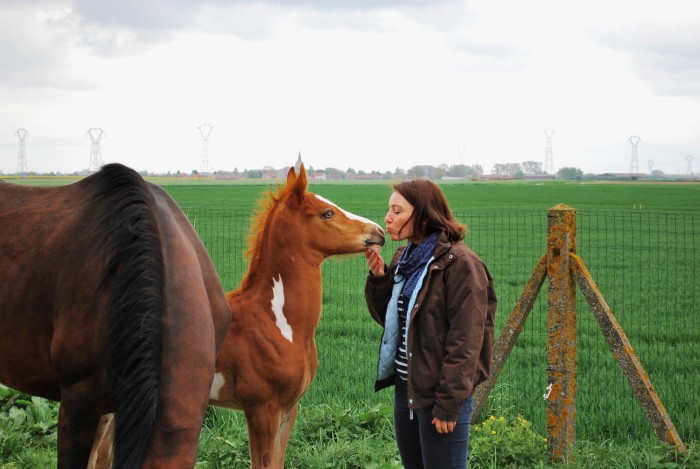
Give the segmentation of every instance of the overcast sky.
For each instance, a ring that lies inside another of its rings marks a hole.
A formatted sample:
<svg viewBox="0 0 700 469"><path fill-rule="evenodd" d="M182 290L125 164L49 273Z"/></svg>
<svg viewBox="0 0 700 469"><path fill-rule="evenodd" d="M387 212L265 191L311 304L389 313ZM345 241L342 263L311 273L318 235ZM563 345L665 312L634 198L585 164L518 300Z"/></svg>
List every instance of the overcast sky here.
<svg viewBox="0 0 700 469"><path fill-rule="evenodd" d="M26 129L26 157L28 170L71 172L89 167L90 151L89 128L104 129L101 145L103 163L118 161L143 171L190 171L200 168L203 144L199 125L210 124L209 163L212 170L292 166L300 152L308 167L387 171L422 164L480 164L488 174L494 164L546 160L546 130L551 127L554 167L575 166L586 172L630 171L632 148L628 138L639 135L638 158L640 172L649 172L649 165L666 173L686 173L689 155L695 156L693 172L700 172L700 8L696 0L636 1L395 0L1 0L0 13L0 172L17 171L18 129Z"/></svg>

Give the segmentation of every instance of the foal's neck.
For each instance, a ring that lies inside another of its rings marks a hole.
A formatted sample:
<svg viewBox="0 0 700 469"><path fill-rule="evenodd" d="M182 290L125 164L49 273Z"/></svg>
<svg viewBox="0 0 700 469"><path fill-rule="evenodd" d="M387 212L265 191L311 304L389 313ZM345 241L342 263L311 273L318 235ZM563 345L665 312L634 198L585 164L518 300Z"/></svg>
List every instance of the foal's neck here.
<svg viewBox="0 0 700 469"><path fill-rule="evenodd" d="M254 274L255 279L253 289L260 291L266 296L283 295L283 311L286 319L294 330L302 334L307 338L312 338L320 320L322 305L322 278L320 265L323 260L322 256L296 251L275 251L281 253L259 259Z"/></svg>

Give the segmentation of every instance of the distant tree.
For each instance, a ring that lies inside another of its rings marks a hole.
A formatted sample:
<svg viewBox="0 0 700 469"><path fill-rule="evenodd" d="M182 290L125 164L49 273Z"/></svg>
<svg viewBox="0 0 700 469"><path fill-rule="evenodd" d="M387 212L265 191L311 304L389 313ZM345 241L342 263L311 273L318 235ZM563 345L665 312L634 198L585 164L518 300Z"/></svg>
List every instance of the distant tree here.
<svg viewBox="0 0 700 469"><path fill-rule="evenodd" d="M336 168L329 167L325 169L326 178L328 179L335 180L345 179L346 176L344 172Z"/></svg>
<svg viewBox="0 0 700 469"><path fill-rule="evenodd" d="M581 169L574 167L561 167L557 172L556 176L558 179L581 180L583 176L583 172Z"/></svg>
<svg viewBox="0 0 700 469"><path fill-rule="evenodd" d="M663 178L665 174L663 171L659 170L652 170L650 176L652 178Z"/></svg>
<svg viewBox="0 0 700 469"><path fill-rule="evenodd" d="M425 166L415 166L408 169L406 175L410 178L414 179L419 178L425 178L428 174L428 173Z"/></svg>
<svg viewBox="0 0 700 469"><path fill-rule="evenodd" d="M247 177L251 179L261 179L262 177L262 171L260 170L249 170L251 171L247 171Z"/></svg>
<svg viewBox="0 0 700 469"><path fill-rule="evenodd" d="M431 167L432 170L430 174L431 179L440 179L446 176L447 174L447 170L442 166L438 167Z"/></svg>
<svg viewBox="0 0 700 469"><path fill-rule="evenodd" d="M534 161L524 161L522 164L523 171L525 175L537 175L544 174L542 167L542 163Z"/></svg>
<svg viewBox="0 0 700 469"><path fill-rule="evenodd" d="M522 177L524 174L522 167L520 163L507 163L503 164L499 163L499 164L494 165L492 173L503 176L512 177Z"/></svg>
<svg viewBox="0 0 700 469"><path fill-rule="evenodd" d="M468 175L467 170L468 166L461 164L457 164L459 165L454 165L450 166L448 172L447 171L448 176L453 177L465 177Z"/></svg>
<svg viewBox="0 0 700 469"><path fill-rule="evenodd" d="M459 164L450 166L447 175L453 177L468 178L472 178L481 174L483 174L483 168L479 165L475 165L471 166L469 165Z"/></svg>
<svg viewBox="0 0 700 469"><path fill-rule="evenodd" d="M347 174L350 175L356 175L356 171L353 168L349 167L346 171Z"/></svg>

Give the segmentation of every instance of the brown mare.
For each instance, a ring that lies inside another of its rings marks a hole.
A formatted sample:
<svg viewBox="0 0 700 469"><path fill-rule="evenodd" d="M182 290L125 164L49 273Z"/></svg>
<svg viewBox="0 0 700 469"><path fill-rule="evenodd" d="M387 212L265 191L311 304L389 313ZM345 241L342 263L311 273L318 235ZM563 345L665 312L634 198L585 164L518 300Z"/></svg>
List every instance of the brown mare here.
<svg viewBox="0 0 700 469"><path fill-rule="evenodd" d="M203 416L206 408L214 374L216 355L231 319L224 292L206 250L184 214L163 190L144 181L137 173L123 166L114 164L77 183L56 188L24 187L0 182L0 382L21 391L61 402L58 423L58 468L86 467L101 414L115 413L114 467L194 467Z"/></svg>
<svg viewBox="0 0 700 469"><path fill-rule="evenodd" d="M321 264L326 257L339 254L363 252L370 244L384 244L384 232L376 223L349 213L321 197L307 191L307 179L303 165L298 176L291 168L285 184L274 197L271 193L266 209L259 214L250 250L250 265L239 289L226 294L233 319L216 362L216 371L209 404L243 410L247 421L252 468L283 468L288 439L297 415L298 401L310 386L317 370L317 355L314 335L320 319L322 305Z"/></svg>

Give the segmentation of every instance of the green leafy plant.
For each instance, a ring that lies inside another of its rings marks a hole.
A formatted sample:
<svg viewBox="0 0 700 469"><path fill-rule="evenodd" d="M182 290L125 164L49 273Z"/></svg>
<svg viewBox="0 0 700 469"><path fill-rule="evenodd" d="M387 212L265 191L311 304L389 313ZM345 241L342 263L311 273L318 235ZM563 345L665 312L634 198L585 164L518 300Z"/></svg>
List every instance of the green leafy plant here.
<svg viewBox="0 0 700 469"><path fill-rule="evenodd" d="M25 431L32 435L49 435L56 432L59 404L55 402L42 398L23 394L0 384L0 427L8 429L15 429L21 427Z"/></svg>
<svg viewBox="0 0 700 469"><path fill-rule="evenodd" d="M0 469L19 469L56 466L56 458L58 403L44 399L27 395L6 387L0 384Z"/></svg>
<svg viewBox="0 0 700 469"><path fill-rule="evenodd" d="M546 451L546 439L534 431L530 422L519 416L513 419L509 420L502 416L498 417L491 416L480 424L472 426L470 436L470 463L476 465L489 465L496 463L497 467L532 467L542 462Z"/></svg>

